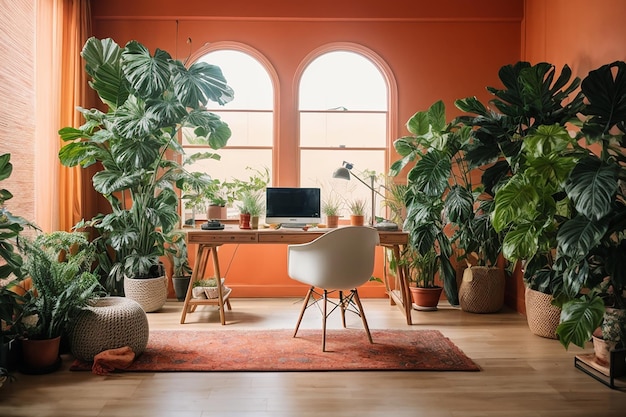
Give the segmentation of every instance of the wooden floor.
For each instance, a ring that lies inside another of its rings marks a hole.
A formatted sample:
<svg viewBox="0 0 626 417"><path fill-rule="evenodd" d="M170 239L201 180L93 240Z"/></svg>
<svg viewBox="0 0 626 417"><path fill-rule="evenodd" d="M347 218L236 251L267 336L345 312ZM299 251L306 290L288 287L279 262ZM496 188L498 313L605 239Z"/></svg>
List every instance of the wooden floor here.
<svg viewBox="0 0 626 417"><path fill-rule="evenodd" d="M583 351L575 347L566 352L557 341L537 337L530 333L523 316L510 311L486 315L470 314L445 305L436 312L413 312L413 326L407 326L404 318L397 306L390 306L387 299L364 299L364 306L371 328L437 329L447 336L482 368L482 372L396 372L182 373L120 373L104 377L85 372L68 372L71 356L64 357L62 370L42 376L17 375L17 381L0 387L0 416L59 417L75 416L126 417L146 416L195 417L231 417L252 416L275 417L349 416L438 417L619 417L626 417L626 393L612 390L573 367L573 357ZM246 329L293 328L299 311L300 299L242 299L232 298L232 312L227 312L227 326L220 326L216 308L211 306L199 307L196 312L188 315L186 325L179 324L182 303L171 301L160 312L148 314L151 329ZM320 328L320 316L312 309L305 317L302 327ZM340 327L339 315L330 319L329 327ZM356 316L347 326L358 328L360 324Z"/></svg>

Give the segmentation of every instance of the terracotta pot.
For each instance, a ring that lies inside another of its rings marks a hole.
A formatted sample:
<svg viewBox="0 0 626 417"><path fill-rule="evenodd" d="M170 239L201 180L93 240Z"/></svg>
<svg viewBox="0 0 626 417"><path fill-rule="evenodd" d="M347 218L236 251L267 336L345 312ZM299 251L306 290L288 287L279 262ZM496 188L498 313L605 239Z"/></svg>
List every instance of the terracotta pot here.
<svg viewBox="0 0 626 417"><path fill-rule="evenodd" d="M239 228L242 229L251 229L250 221L251 217L250 214L248 214L240 213L239 222Z"/></svg>
<svg viewBox="0 0 626 417"><path fill-rule="evenodd" d="M331 215L326 217L327 221L327 227L330 228L338 228L339 216L335 215Z"/></svg>
<svg viewBox="0 0 626 417"><path fill-rule="evenodd" d="M362 215L356 215L352 214L354 215L350 215L350 224L353 226L363 226L364 224L364 216Z"/></svg>
<svg viewBox="0 0 626 417"><path fill-rule="evenodd" d="M597 331L592 335L594 352L597 360L602 363L608 366L610 363L610 351L616 348L617 342L611 341L605 341L601 336L601 332Z"/></svg>
<svg viewBox="0 0 626 417"><path fill-rule="evenodd" d="M433 310L437 310L437 306L439 302L443 288L441 287L428 288L418 287L410 287L413 303L413 308L417 310L426 311Z"/></svg>
<svg viewBox="0 0 626 417"><path fill-rule="evenodd" d="M21 341L22 357L22 367L21 371L25 373L36 374L47 373L52 372L58 369L61 363L59 353L61 337L60 336L50 339L43 339L39 340L25 339Z"/></svg>
<svg viewBox="0 0 626 417"><path fill-rule="evenodd" d="M226 219L227 217L227 209L225 206L213 205L209 205L208 209L207 210L207 219L210 220L215 220Z"/></svg>

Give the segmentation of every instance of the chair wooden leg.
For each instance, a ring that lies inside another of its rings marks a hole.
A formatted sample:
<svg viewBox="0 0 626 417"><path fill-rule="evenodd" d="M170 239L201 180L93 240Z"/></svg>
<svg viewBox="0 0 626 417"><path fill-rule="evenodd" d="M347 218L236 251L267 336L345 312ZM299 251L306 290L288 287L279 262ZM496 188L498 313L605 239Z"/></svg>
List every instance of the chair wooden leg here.
<svg viewBox="0 0 626 417"><path fill-rule="evenodd" d="M296 337L297 333L303 317L304 313L307 308L309 300L313 292L314 288L315 287L310 287L305 297L303 302L298 320L295 329L293 336L294 337Z"/></svg>
<svg viewBox="0 0 626 417"><path fill-rule="evenodd" d="M328 293L326 289L324 289L324 293L323 298L324 296L323 315L323 319L322 328L323 332L322 345L322 351L325 352L326 334L326 327L327 311L327 307Z"/></svg>
<svg viewBox="0 0 626 417"><path fill-rule="evenodd" d="M369 342L373 344L373 342L366 318L360 299L358 295L358 291L355 289L352 291L354 299L358 307L362 320L363 324L369 340Z"/></svg>
<svg viewBox="0 0 626 417"><path fill-rule="evenodd" d="M346 328L346 321L345 316L346 306L343 291L339 291L339 302L340 304L341 316L343 328Z"/></svg>

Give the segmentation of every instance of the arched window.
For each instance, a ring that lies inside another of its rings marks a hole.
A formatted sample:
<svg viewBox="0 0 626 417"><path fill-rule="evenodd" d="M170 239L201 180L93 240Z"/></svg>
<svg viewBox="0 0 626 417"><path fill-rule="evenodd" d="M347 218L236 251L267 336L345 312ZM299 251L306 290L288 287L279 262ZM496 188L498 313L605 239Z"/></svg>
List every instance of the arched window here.
<svg viewBox="0 0 626 417"><path fill-rule="evenodd" d="M206 62L220 67L228 83L234 89L234 100L222 106L210 101L207 108L222 118L230 127L232 134L226 147L217 151L183 141L183 145L188 155L198 152L212 152L220 154L221 160L202 160L189 167L190 171L203 172L221 181L230 181L234 179L246 180L257 171L263 172L268 171L271 179L273 142L274 138L274 86L267 68L257 58L240 46L227 45L212 45L213 49L202 54L194 61L199 62ZM231 207L230 217L237 212L237 207Z"/></svg>
<svg viewBox="0 0 626 417"><path fill-rule="evenodd" d="M302 74L299 87L300 167L300 186L321 186L323 200L340 199L345 204L341 215L349 215L347 204L358 198L367 202L366 216L371 217L371 191L357 180L346 181L332 178L332 174L345 161L353 164L352 174L357 176L369 184L371 174L379 177L386 172L386 160L388 139L389 98L387 82L378 66L365 55L344 48L320 54L307 65ZM375 215L381 215L380 201L379 197ZM380 185L378 177L377 190Z"/></svg>

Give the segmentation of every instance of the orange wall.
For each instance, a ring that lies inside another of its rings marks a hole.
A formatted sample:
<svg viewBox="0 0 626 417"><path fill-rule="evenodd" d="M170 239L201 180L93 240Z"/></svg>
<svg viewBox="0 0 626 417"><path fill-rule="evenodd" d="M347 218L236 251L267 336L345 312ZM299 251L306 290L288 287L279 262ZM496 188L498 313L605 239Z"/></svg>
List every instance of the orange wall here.
<svg viewBox="0 0 626 417"><path fill-rule="evenodd" d="M298 166L283 161L297 161L295 141L297 130L294 95L295 73L302 60L312 51L325 44L333 42L350 42L362 45L380 55L390 67L398 85L397 123L390 129L396 137L406 134L404 123L414 112L424 109L440 98L446 102L449 119L458 114L452 104L455 99L475 95L484 100L488 99L485 86L498 86L497 72L500 66L518 61L521 55L521 30L524 0L477 0L470 2L463 0L449 0L433 2L398 0L319 0L315 2L270 0L234 0L217 3L200 0L180 2L151 0L109 0L92 3L94 36L111 37L121 45L134 38L152 49L159 47L182 59L192 54L208 42L235 41L249 45L264 54L278 72L280 117L278 131L282 140L290 145L280 149L281 166L273 183L286 184L296 177ZM248 246L242 245L233 256L234 247L224 247L219 256L224 266L231 262L228 277L229 285L237 290L237 296L282 295L303 295L303 290L286 276L286 248L279 246ZM383 296L383 285L371 283L363 290L363 296ZM382 260L378 259L376 276L382 276ZM186 43L188 38L192 39L191 46Z"/></svg>

